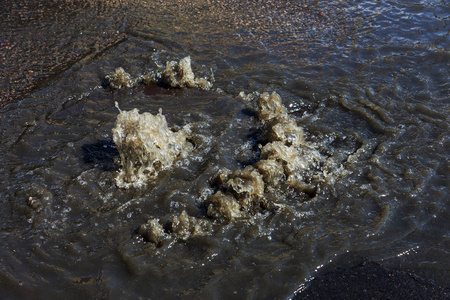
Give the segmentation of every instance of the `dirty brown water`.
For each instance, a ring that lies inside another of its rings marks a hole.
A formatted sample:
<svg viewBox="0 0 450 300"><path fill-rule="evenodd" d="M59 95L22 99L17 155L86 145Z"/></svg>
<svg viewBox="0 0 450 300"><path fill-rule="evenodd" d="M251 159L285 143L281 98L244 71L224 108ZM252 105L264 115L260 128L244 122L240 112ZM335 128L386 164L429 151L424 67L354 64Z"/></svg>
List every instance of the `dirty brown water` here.
<svg viewBox="0 0 450 300"><path fill-rule="evenodd" d="M0 288L3 299L30 299L55 297L68 299L91 298L129 299L150 298L286 299L301 291L313 277L325 273L330 266L353 266L363 258L379 262L388 267L410 270L447 288L450 278L449 135L449 5L444 1L265 1L71 1L9 1L1 11L0 52L2 106L0 116L0 240ZM239 188L225 182L249 177L238 175L268 158L263 149L272 141L254 103L238 95L277 91L290 119L304 130L304 140L298 148L317 151L318 164L310 164L298 174L314 189L295 188L287 183L267 187L258 197L276 205L274 209L263 205L236 219L215 214L208 206L219 203L210 199L215 192L238 198ZM188 150L142 186L119 189L116 179L121 169L112 131L119 113L115 101L122 111L137 110L157 115L160 109L173 133L189 126ZM192 87L170 88L165 84L138 84L113 90L104 79L121 66L133 79L156 73L170 61L177 61L190 55L195 75L204 78L215 77L211 90ZM236 173L217 183L216 176L224 168ZM186 220L202 224L201 230L186 230ZM152 238L150 227L162 229L157 239Z"/></svg>

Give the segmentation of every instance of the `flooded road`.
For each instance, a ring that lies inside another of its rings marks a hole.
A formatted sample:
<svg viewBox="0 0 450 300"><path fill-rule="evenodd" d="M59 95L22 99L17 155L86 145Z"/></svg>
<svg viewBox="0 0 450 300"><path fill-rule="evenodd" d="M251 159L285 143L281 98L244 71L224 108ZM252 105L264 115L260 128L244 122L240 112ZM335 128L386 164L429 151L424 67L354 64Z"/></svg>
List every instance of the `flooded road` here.
<svg viewBox="0 0 450 300"><path fill-rule="evenodd" d="M334 268L357 265L362 258L412 272L446 288L450 279L449 130L449 5L443 1L300 1L292 2L220 1L55 1L10 1L0 13L0 64L1 68L0 155L0 272L1 294L7 299L73 298L124 299L149 298L286 299L301 293L311 279ZM169 79L167 68L173 68L175 77L190 73L174 67L180 60L190 56L194 78L212 81L212 88ZM117 67L129 74L129 84L116 85ZM130 122L118 120L119 113L129 118ZM128 140L117 137L127 131ZM142 114L129 115L135 108ZM140 173L138 185L133 176Z"/></svg>

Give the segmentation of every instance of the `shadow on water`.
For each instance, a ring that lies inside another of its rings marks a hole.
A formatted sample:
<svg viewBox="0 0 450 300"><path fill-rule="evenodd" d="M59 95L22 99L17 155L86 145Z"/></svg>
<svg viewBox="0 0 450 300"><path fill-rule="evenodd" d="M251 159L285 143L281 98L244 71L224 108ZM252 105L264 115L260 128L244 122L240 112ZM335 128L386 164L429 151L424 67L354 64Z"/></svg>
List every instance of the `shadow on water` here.
<svg viewBox="0 0 450 300"><path fill-rule="evenodd" d="M83 161L87 164L92 164L100 168L104 171L114 171L118 169L118 165L114 162L119 158L119 153L112 139L107 140L103 140L92 144L84 144L81 148L83 155Z"/></svg>

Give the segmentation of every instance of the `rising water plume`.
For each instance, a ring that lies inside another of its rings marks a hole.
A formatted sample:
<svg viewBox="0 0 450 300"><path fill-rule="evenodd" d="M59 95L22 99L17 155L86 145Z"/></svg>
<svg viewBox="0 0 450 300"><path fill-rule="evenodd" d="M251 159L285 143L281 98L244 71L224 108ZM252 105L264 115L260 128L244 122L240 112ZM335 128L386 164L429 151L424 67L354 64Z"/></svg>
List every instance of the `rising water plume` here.
<svg viewBox="0 0 450 300"><path fill-rule="evenodd" d="M116 183L119 188L140 187L145 186L150 179L156 177L160 171L164 170L169 168L185 148L188 143L187 138L189 131L189 126L185 126L182 130L176 131L169 128L165 117L160 109L158 114L154 115L147 112L140 114L137 108L129 111L120 110L116 101L116 105L120 112L116 120L114 128L112 130L113 139L120 154L121 168L116 178Z"/></svg>
<svg viewBox="0 0 450 300"><path fill-rule="evenodd" d="M158 70L152 70L143 75L135 77L128 73L121 67L115 69L115 71L105 76L105 79L109 86L114 89L129 88L135 86L140 83L151 85L152 84L158 84L174 88L196 88L204 90L209 90L212 88L214 79L212 74L206 77L196 77L192 69L192 61L190 56L183 58L178 61L166 61L165 68L160 65Z"/></svg>
<svg viewBox="0 0 450 300"><path fill-rule="evenodd" d="M294 210L283 195L283 191L291 191L313 198L323 184L345 175L345 168L331 158L320 153L317 144L305 140L303 130L297 123L294 117L290 116L279 95L275 91L271 94L267 93L260 94L256 93L246 95L242 92L240 96L254 108L262 127L262 132L260 148L261 152L259 160L255 163L244 168L232 171L226 168L221 168L211 180L211 194L204 199L203 206L207 208L204 218L196 218L188 216L186 211L170 220L151 219L140 227L139 232L146 241L159 245L164 239L179 238L184 240L191 236L211 234L213 230L213 224L248 221L268 213L287 213ZM281 193L280 197L270 197L270 194Z"/></svg>

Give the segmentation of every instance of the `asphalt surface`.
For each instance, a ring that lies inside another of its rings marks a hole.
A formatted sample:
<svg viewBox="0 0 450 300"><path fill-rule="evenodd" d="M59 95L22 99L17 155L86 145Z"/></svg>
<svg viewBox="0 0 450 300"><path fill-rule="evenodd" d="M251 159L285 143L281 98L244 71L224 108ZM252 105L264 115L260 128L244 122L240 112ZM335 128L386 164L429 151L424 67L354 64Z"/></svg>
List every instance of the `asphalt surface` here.
<svg viewBox="0 0 450 300"><path fill-rule="evenodd" d="M400 270L395 270L386 268L379 264L372 262L368 262L346 269L337 269L315 278L310 283L304 291L296 295L293 299L297 300L302 299L406 299L450 299L450 289L441 287L429 280L419 277L413 273Z"/></svg>

